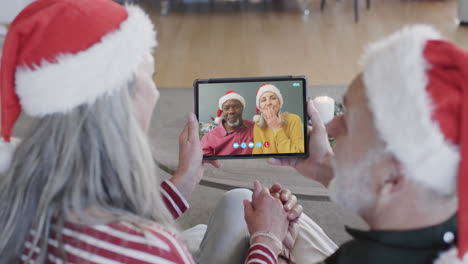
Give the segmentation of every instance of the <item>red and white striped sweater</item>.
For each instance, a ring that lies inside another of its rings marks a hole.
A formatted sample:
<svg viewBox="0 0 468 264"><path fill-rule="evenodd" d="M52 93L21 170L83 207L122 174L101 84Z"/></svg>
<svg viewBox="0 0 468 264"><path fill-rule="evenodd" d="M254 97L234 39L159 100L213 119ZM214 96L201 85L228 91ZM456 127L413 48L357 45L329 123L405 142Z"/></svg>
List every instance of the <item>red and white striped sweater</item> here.
<svg viewBox="0 0 468 264"><path fill-rule="evenodd" d="M193 259L187 249L180 241L173 232L156 223L143 227L127 222L119 221L103 225L86 226L66 223L62 233L65 255L68 263L111 264L125 263L140 264L194 264ZM173 184L169 181L164 181L161 185L161 191L165 204L175 219L181 216L189 207L188 203ZM260 244L253 244L249 249L245 264L277 264L277 258L267 246ZM49 238L47 263L64 263L59 256L63 256L59 250L59 243L55 238L53 232ZM23 263L34 263L40 251L39 247L31 248L34 231L31 231L30 237L26 240L24 253L21 258ZM26 256L32 252L31 259Z"/></svg>

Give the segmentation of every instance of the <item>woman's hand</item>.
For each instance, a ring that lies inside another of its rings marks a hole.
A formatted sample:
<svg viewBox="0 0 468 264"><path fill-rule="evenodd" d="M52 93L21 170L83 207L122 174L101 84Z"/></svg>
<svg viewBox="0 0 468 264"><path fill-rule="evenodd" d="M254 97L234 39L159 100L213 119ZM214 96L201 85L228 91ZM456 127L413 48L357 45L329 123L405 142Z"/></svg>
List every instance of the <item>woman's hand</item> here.
<svg viewBox="0 0 468 264"><path fill-rule="evenodd" d="M333 173L331 167L331 159L333 155L333 152L328 140L327 130L322 122L316 109L313 104L312 100L309 100L307 107L308 113L310 117L312 127L309 133L309 149L310 153L308 159L296 158L290 158L274 159L272 158L268 160L269 163L275 165L290 166L296 169L301 174L306 177L322 183L326 188L333 177ZM329 124L333 124L332 120Z"/></svg>
<svg viewBox="0 0 468 264"><path fill-rule="evenodd" d="M288 228L288 232L283 243L286 248L291 250L294 246L299 230L298 224L297 222L303 212L303 207L299 204L296 196L292 194L290 190L284 188L279 184L273 184L270 188L270 192L272 196L280 200L283 204L284 209L288 214L289 225Z"/></svg>
<svg viewBox="0 0 468 264"><path fill-rule="evenodd" d="M252 202L244 199L245 213L245 218L249 232L251 235L258 232L263 232L272 235L278 239L280 243L285 240L288 230L289 225L288 214L284 208L283 203L278 199L272 196L267 188L264 188L258 181L254 181L254 189L252 197ZM275 253L279 254L282 249L282 245L278 245L275 240L266 236L256 236L252 242L253 243L259 242L268 245Z"/></svg>
<svg viewBox="0 0 468 264"><path fill-rule="evenodd" d="M199 137L199 129L198 122L195 115L189 112L188 121L179 137L179 164L174 175L170 180L187 200L188 198L201 179L203 175L204 170L202 162L203 155Z"/></svg>
<svg viewBox="0 0 468 264"><path fill-rule="evenodd" d="M279 110L276 114L273 109L274 108L269 107L265 107L263 110L263 117L268 125L273 131L275 133L280 129L281 129L283 124L283 120L281 112Z"/></svg>

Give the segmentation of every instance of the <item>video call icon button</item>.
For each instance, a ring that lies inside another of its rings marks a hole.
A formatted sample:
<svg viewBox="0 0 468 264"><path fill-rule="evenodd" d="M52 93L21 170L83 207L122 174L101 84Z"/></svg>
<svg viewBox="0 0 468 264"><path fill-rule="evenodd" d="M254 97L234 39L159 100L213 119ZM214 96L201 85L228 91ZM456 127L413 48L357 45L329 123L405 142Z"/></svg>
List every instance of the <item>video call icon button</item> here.
<svg viewBox="0 0 468 264"><path fill-rule="evenodd" d="M249 142L248 146L250 147L248 148L254 148L254 143L253 142Z"/></svg>
<svg viewBox="0 0 468 264"><path fill-rule="evenodd" d="M257 142L256 145L257 148L261 148L263 144L261 143L263 142Z"/></svg>
<svg viewBox="0 0 468 264"><path fill-rule="evenodd" d="M270 145L270 144L267 140L264 144L264 145L267 149Z"/></svg>
<svg viewBox="0 0 468 264"><path fill-rule="evenodd" d="M232 146L236 149L239 148L239 144L240 143L236 142L232 144L234 145Z"/></svg>
<svg viewBox="0 0 468 264"><path fill-rule="evenodd" d="M241 148L246 148L247 146L248 145L244 142L241 143Z"/></svg>

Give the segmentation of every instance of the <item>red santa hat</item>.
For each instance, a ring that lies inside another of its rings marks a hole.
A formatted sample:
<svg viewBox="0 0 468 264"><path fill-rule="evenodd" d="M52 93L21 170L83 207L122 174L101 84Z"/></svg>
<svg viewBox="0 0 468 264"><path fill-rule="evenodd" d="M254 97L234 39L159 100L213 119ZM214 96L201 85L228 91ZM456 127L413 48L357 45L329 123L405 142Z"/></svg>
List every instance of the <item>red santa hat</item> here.
<svg viewBox="0 0 468 264"><path fill-rule="evenodd" d="M236 100L240 101L244 108L244 110L246 106L245 99L240 95L234 91L232 90L231 90L227 92L219 99L218 104L218 109L216 118L211 118L214 122L215 124L219 124L222 118L221 117L222 111L223 113L222 106L226 101L231 100Z"/></svg>
<svg viewBox="0 0 468 264"><path fill-rule="evenodd" d="M280 102L280 108L282 107L283 103L283 98L281 93L279 89L275 86L271 84L263 84L258 90L256 94L256 112L254 118L253 116L253 121L257 123L260 119L260 99L264 92L271 92L276 94Z"/></svg>
<svg viewBox="0 0 468 264"><path fill-rule="evenodd" d="M416 25L407 27L385 39L370 45L363 58L363 78L370 108L373 114L376 128L382 138L387 144L387 148L402 164L406 176L426 187L441 194L454 195L458 192L459 199L457 248L441 255L437 263L468 263L468 181L468 53L449 42L442 39L439 33L430 27L423 25Z"/></svg>
<svg viewBox="0 0 468 264"><path fill-rule="evenodd" d="M78 1L62 0L37 0L24 9L11 24L4 43L0 74L1 116L2 141L0 145L0 171L5 171L8 167L14 152L13 128L22 109L30 116L40 117L55 113L65 113L80 105L93 103L96 99L111 93L121 88L122 84L132 79L139 65L156 45L156 34L149 18L141 9L135 6L123 7L110 0L82 0Z"/></svg>

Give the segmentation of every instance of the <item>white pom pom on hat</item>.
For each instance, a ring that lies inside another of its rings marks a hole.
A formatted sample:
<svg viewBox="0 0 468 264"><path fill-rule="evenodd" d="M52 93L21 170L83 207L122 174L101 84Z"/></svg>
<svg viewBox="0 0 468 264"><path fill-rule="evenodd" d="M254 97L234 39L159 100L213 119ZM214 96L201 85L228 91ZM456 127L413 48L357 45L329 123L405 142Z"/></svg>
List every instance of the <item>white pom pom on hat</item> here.
<svg viewBox="0 0 468 264"><path fill-rule="evenodd" d="M253 118L254 123L255 122L259 122L261 118L260 113L259 115L259 110L260 109L256 108L256 112Z"/></svg>

